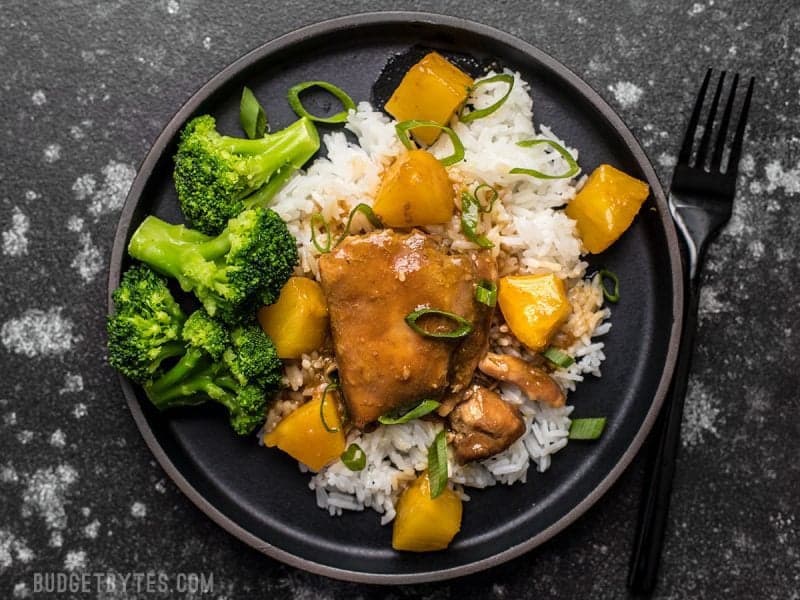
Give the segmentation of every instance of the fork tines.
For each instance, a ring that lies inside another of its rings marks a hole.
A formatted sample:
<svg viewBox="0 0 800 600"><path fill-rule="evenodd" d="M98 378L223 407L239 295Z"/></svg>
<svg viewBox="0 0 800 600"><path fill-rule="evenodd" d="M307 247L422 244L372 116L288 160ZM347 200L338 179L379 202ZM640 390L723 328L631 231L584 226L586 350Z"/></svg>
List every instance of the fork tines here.
<svg viewBox="0 0 800 600"><path fill-rule="evenodd" d="M678 158L678 164L712 172L720 172L729 175L737 172L754 83L754 78L750 78L733 139L731 144L727 165L723 171L721 167L728 131L739 79L739 73L734 74L732 83L718 127L712 155L707 169L707 157L720 99L723 89L726 72L721 72L708 113L706 123L697 150L694 161L690 163L696 130L700 117L705 97L712 75L712 69L709 69L705 76L692 113Z"/></svg>

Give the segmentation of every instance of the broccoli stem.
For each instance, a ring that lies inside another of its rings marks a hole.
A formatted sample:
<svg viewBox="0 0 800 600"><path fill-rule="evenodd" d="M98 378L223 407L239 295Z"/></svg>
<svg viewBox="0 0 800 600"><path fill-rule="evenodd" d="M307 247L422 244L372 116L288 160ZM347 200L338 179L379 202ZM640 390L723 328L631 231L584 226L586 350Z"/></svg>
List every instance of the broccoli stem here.
<svg viewBox="0 0 800 600"><path fill-rule="evenodd" d="M216 383L221 387L235 393L241 388L240 384L233 377L227 376L221 376L216 379Z"/></svg>
<svg viewBox="0 0 800 600"><path fill-rule="evenodd" d="M235 405L233 397L216 384L212 375L205 373L193 377L178 385L156 392L151 389L147 390L148 396L153 404L161 411L172 407L197 405L206 402L207 398L211 398L227 406Z"/></svg>
<svg viewBox="0 0 800 600"><path fill-rule="evenodd" d="M274 175L270 178L268 182L255 192L243 200L245 208L249 208L266 207L272 199L283 187L299 168L292 164L286 164Z"/></svg>
<svg viewBox="0 0 800 600"><path fill-rule="evenodd" d="M224 375L217 375L219 365L212 363L210 358L199 348L189 347L183 357L165 374L146 388L146 392L152 403L161 411L174 406L199 404L205 401L204 395L223 404L232 409L236 406L235 397L224 388L229 387L234 394L239 388L235 381Z"/></svg>
<svg viewBox="0 0 800 600"><path fill-rule="evenodd" d="M160 410L165 410L173 407L203 404L209 398L226 407L231 414L236 414L240 409L234 394L240 389L230 377L215 377L213 366L193 374L189 371L183 375L188 377L185 381L181 381L176 371L174 381L167 382L166 378L173 373L174 369L158 382L159 386L156 390L154 385L146 390L151 402ZM229 393L226 387L231 388Z"/></svg>
<svg viewBox="0 0 800 600"><path fill-rule="evenodd" d="M199 348L187 348L185 353L177 363L168 371L148 387L148 395L152 394L158 396L166 390L175 386L184 379L201 364L207 367L207 361L204 361L204 354ZM184 346L180 350L184 352Z"/></svg>
<svg viewBox="0 0 800 600"><path fill-rule="evenodd" d="M185 290L181 265L186 264L182 251L187 248L194 248L199 235L206 240L211 238L202 234L198 234L181 225L171 225L153 216L147 216L133 235L129 243L128 250L131 256L146 263L159 272L177 279Z"/></svg>
<svg viewBox="0 0 800 600"><path fill-rule="evenodd" d="M266 135L262 138L250 139L227 136L220 136L223 149L235 154L246 156L254 156L264 154L278 154L281 163L287 163L286 157L293 157L311 149L315 152L319 145L319 138L316 128L308 118L302 117L282 130Z"/></svg>
<svg viewBox="0 0 800 600"><path fill-rule="evenodd" d="M231 241L228 229L225 229L217 236L196 246L197 253L207 260L216 260L225 256L231 249Z"/></svg>
<svg viewBox="0 0 800 600"><path fill-rule="evenodd" d="M253 140L222 136L222 146L232 153L250 157L248 178L252 183L255 191L249 198L258 193L265 185L270 186L264 195L269 197L258 202L246 202L247 207L264 206L266 201L272 197L288 179L294 171L302 166L319 149L319 138L316 128L310 120L303 117L282 130L259 139Z"/></svg>
<svg viewBox="0 0 800 600"><path fill-rule="evenodd" d="M271 176L264 185L243 200L245 208L266 207L272 199L301 167L308 161L319 148L319 140L317 130L312 124L309 128L310 121L304 117L289 128L301 123L305 126L308 137L302 138L293 146L286 149L286 153L291 153L291 159L283 163L281 167L275 172Z"/></svg>
<svg viewBox="0 0 800 600"><path fill-rule="evenodd" d="M234 395L222 387L220 379L216 379L208 384L204 390L204 391L211 399L225 406L232 415L237 413L240 409ZM235 393L238 390L234 388L233 392Z"/></svg>
<svg viewBox="0 0 800 600"><path fill-rule="evenodd" d="M149 265L157 271L176 279L185 291L192 289L192 283L184 276L184 270L188 264L200 264L204 261L216 261L224 257L231 250L231 239L227 229L214 238L179 225L170 224L151 215L145 218L130 240L128 250L131 256ZM201 275L195 272L195 276Z"/></svg>
<svg viewBox="0 0 800 600"><path fill-rule="evenodd" d="M159 364L168 358L179 356L185 352L185 345L180 342L170 342L163 345L153 363L155 364Z"/></svg>

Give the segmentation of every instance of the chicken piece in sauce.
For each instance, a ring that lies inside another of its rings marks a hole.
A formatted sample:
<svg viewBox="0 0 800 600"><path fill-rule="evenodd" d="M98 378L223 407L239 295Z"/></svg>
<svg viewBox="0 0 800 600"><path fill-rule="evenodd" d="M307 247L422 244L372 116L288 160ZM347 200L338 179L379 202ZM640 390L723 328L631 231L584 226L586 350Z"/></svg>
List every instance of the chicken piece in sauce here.
<svg viewBox="0 0 800 600"><path fill-rule="evenodd" d="M461 370L454 367L461 341L426 337L414 331L404 320L408 314L422 307L434 308L454 313L476 324L480 304L474 300L474 290L478 277L476 265L467 255L447 255L431 236L417 230L402 234L386 229L364 235L348 237L331 252L320 257L319 264L322 285L329 311L332 335L341 384L349 415L356 427L363 428L384 414L415 405L424 399L441 399L449 388L451 373ZM428 317L425 326L431 330L450 327L450 322L440 317Z"/></svg>
<svg viewBox="0 0 800 600"><path fill-rule="evenodd" d="M517 385L529 399L539 401L554 407L561 407L565 405L566 398L564 392L558 384L546 371L527 362L520 358L510 355L499 354L488 352L477 366L484 374L497 380Z"/></svg>
<svg viewBox="0 0 800 600"><path fill-rule="evenodd" d="M464 396L464 401L457 405L449 415L450 424L454 434L452 442L455 456L460 464L487 458L505 450L525 433L525 424L518 409L502 399L497 393L479 385L473 385Z"/></svg>
<svg viewBox="0 0 800 600"><path fill-rule="evenodd" d="M494 312L494 308L481 303L475 303L476 309L476 316L471 333L463 339L455 354L450 377L450 384L447 391L437 412L441 416L447 416L464 397L464 393L471 381L479 362L489 349L489 333ZM497 269L496 262L489 252L479 252L474 256L473 261L477 281L494 283L497 278Z"/></svg>

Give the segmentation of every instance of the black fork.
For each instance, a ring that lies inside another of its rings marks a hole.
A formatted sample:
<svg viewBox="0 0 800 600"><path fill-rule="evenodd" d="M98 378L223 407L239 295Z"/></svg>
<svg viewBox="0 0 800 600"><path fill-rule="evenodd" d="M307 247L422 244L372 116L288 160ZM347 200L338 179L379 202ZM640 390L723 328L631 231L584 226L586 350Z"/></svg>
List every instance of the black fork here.
<svg viewBox="0 0 800 600"><path fill-rule="evenodd" d="M704 128L693 160L696 133L712 72L710 68L702 83L685 135L671 183L669 205L674 220L684 240L686 251L684 268L686 313L684 318L677 363L671 386L653 435L654 448L645 472L645 479L628 579L628 585L634 593L649 594L655 586L666 525L677 453L680 441L680 429L696 329L699 292L699 274L707 245L731 217L736 183L748 113L754 85L754 77L749 81L724 170L722 168L739 77L735 74L719 123L712 153L710 146L726 74L722 72L717 83Z"/></svg>

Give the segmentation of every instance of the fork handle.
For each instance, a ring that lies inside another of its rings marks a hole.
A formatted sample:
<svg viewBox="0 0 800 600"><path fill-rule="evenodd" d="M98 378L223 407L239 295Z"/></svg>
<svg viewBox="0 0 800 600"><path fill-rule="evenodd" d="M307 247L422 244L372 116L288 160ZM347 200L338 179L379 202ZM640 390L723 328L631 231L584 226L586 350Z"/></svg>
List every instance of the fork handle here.
<svg viewBox="0 0 800 600"><path fill-rule="evenodd" d="M628 577L628 586L635 594L650 594L655 586L668 515L671 491L680 441L680 430L694 344L694 334L697 325L699 292L695 277L688 277L685 300L687 308L683 323L676 367L668 394L650 442L653 446L645 468L645 478Z"/></svg>

